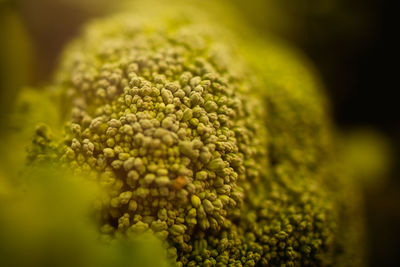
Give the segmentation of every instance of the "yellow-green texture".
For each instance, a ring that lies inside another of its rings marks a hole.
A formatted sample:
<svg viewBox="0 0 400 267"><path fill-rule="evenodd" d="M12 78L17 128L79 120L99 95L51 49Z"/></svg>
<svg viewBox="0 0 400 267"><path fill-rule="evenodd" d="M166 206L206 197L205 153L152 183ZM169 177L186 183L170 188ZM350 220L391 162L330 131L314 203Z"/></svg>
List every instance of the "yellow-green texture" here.
<svg viewBox="0 0 400 267"><path fill-rule="evenodd" d="M128 14L95 21L87 26L81 36L67 48L56 76L48 91L54 97L66 126L63 134L50 134L50 129L43 125L38 128L29 155L30 162L60 162L66 167L97 182L107 193L102 197L98 217L104 242L133 237L142 232L153 234L163 241L171 261L178 266L300 266L305 265L338 266L363 266L363 221L360 194L335 144L336 140L330 122L326 101L310 68L296 53L274 39L260 40L248 31L240 38L200 12L187 12Z"/></svg>
<svg viewBox="0 0 400 267"><path fill-rule="evenodd" d="M156 266L167 267L166 254L160 241L153 236L147 235L139 235L130 240L115 240L111 245L99 241L97 223L88 215L94 212L93 208L101 192L94 183L76 176L64 170L45 165L30 168L23 174L23 180L16 183L15 178L4 172L0 172L0 237L2 241L0 245L0 258L2 266L17 267L61 266L66 267L74 266L81 267L91 266L100 267L123 266L140 266L149 267Z"/></svg>

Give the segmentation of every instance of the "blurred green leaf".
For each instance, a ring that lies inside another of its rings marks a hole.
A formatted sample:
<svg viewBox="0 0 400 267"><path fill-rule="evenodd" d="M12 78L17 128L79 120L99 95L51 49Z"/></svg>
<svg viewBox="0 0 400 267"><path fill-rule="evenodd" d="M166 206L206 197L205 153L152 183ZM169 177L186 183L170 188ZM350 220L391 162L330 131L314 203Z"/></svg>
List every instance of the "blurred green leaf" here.
<svg viewBox="0 0 400 267"><path fill-rule="evenodd" d="M14 11L7 7L0 6L0 28L1 32L0 45L0 56L1 60L0 65L0 123L5 123L7 118L6 114L9 112L13 104L19 89L20 88L30 82L32 77L32 62L33 58L31 41L20 16Z"/></svg>

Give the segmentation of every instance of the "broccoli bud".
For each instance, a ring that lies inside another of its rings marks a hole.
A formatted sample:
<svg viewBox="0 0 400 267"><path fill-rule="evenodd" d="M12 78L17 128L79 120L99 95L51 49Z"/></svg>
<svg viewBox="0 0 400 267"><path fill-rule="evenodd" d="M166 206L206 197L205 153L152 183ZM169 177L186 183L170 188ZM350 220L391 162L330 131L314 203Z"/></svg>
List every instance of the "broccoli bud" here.
<svg viewBox="0 0 400 267"><path fill-rule="evenodd" d="M58 150L59 160L78 173L94 177L107 191L107 196L102 200L101 217L102 229L114 237L135 235L140 232L151 232L164 241L173 260L179 266L188 266L341 265L346 257L358 257L358 251L347 250L348 236L342 219L357 210L357 199L350 205L346 204L353 189L344 174L337 173L339 166L332 156L334 139L321 100L312 85L306 88L291 86L292 74L270 77L275 50L269 46L257 60L267 65L267 74L260 71L252 61L238 56L238 49L221 38L222 29L211 29L188 19L172 18L161 23L129 16L120 16L92 23L81 38L76 40L67 50L54 86L64 104L62 112L70 114L63 137L51 138L39 131L45 142L41 147L51 143L51 159ZM45 157L46 149L33 149L32 159Z"/></svg>

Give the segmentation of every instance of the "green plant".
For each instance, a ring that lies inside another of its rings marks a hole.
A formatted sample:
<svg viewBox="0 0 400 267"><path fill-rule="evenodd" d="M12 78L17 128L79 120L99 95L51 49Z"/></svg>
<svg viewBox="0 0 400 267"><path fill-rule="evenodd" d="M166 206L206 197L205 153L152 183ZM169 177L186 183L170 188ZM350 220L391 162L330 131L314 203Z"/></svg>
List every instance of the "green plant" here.
<svg viewBox="0 0 400 267"><path fill-rule="evenodd" d="M51 162L95 181L105 192L99 199L95 213L104 242L133 237L140 233L151 233L163 241L172 262L179 266L334 265L363 265L363 225L359 191L354 185L345 165L335 158L341 153L335 148L336 140L326 109L326 103L317 81L299 56L274 39L263 41L247 33L254 41L242 40L224 28L203 22L201 13L159 16L155 13L142 16L122 15L95 22L89 25L83 34L68 47L54 81L46 91L59 112L59 121L66 126L64 132L57 125L54 132L44 124L39 126L29 153L29 165Z"/></svg>

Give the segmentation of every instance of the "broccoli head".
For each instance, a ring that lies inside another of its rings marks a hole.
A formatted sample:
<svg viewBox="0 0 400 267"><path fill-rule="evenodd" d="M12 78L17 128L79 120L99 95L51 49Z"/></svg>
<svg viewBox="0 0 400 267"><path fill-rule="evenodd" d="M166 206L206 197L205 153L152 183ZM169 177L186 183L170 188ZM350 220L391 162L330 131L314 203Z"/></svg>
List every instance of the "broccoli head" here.
<svg viewBox="0 0 400 267"><path fill-rule="evenodd" d="M39 126L29 154L30 162L47 161L60 162L63 166L98 182L106 192L99 202L97 216L101 224L100 231L105 240L128 237L145 232L152 233L163 241L171 259L178 266L252 266L353 265L362 264L362 218L359 195L346 172L346 166L336 159L335 140L322 94L318 90L318 83L296 55L271 39L253 44L236 36L226 29L202 22L201 16L177 15L162 17L146 14L146 16L123 15L97 21L90 24L82 35L67 48L54 82L48 91L56 100L65 129L63 134L51 135L47 126Z"/></svg>

